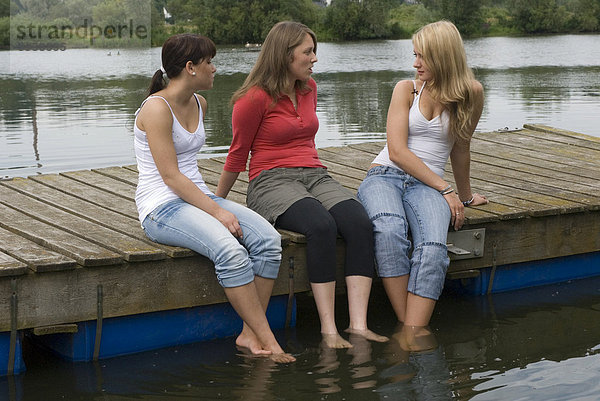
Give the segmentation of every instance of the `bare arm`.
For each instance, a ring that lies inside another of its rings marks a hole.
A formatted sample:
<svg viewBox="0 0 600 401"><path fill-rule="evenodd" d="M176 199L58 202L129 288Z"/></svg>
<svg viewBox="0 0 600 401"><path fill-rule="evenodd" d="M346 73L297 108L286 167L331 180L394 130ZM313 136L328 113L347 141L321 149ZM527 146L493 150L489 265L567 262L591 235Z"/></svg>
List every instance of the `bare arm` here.
<svg viewBox="0 0 600 401"><path fill-rule="evenodd" d="M226 198L232 187L239 176L239 172L231 172L223 170L220 176L217 188L215 194L223 198Z"/></svg>
<svg viewBox="0 0 600 401"><path fill-rule="evenodd" d="M178 167L177 157L172 138L172 129L173 119L170 111L165 102L159 99L150 99L142 109L138 117L139 128L146 132L148 142L154 161L165 184L182 199L208 213L220 221L233 235L241 237L242 232L236 217L231 213L221 207L198 188L191 180L181 173Z"/></svg>
<svg viewBox="0 0 600 401"><path fill-rule="evenodd" d="M487 198L483 195L472 193L470 183L470 141L461 140L457 140L452 149L450 156L455 180L457 187L458 193L462 202L473 200L469 205L474 206L488 203ZM481 115L483 107L483 88L479 82L474 81L473 86L476 99L475 108L470 122L469 133L472 136Z"/></svg>

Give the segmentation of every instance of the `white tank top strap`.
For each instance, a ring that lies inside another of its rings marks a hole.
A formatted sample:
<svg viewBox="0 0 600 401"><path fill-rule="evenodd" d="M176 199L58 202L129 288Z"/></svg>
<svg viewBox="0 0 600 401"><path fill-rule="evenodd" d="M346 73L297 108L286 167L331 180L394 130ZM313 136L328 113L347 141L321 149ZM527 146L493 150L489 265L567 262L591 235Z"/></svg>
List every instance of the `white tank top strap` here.
<svg viewBox="0 0 600 401"><path fill-rule="evenodd" d="M152 96L148 96L142 103L138 109L135 114L137 117L137 115L145 103L150 99L155 98L159 98L163 100L166 103L170 110L173 115L174 115L173 111L169 103L164 97L156 95L150 95Z"/></svg>
<svg viewBox="0 0 600 401"><path fill-rule="evenodd" d="M139 113L144 104L150 99L154 98L158 98L162 99L166 103L170 110L173 115L174 115L174 113L169 103L164 97L157 95L151 95L146 98L142 103L135 113L135 117ZM194 93L194 97L199 108L201 108L197 93Z"/></svg>

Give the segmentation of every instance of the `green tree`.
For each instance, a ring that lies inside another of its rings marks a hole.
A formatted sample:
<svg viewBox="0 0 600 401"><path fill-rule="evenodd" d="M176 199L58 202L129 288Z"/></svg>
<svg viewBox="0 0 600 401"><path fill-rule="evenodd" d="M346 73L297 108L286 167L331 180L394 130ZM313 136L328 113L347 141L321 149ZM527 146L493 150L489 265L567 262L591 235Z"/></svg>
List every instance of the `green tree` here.
<svg viewBox="0 0 600 401"><path fill-rule="evenodd" d="M594 32L599 30L600 26L600 0L569 0L565 6L569 12L568 29L569 31L582 32Z"/></svg>
<svg viewBox="0 0 600 401"><path fill-rule="evenodd" d="M437 16L437 19L446 19L454 23L463 35L468 36L480 34L483 23L481 14L482 0L423 0L423 4Z"/></svg>
<svg viewBox="0 0 600 401"><path fill-rule="evenodd" d="M333 0L326 10L324 20L324 24L331 38L337 40L347 40L370 39L390 37L392 32L391 26L387 22L389 18L389 12L392 7L399 4L397 1L389 0Z"/></svg>
<svg viewBox="0 0 600 401"><path fill-rule="evenodd" d="M564 6L560 6L556 0L530 0L526 2L519 0L512 0L510 6L514 19L515 26L521 31L525 33L541 33L562 32L566 30L567 13Z"/></svg>

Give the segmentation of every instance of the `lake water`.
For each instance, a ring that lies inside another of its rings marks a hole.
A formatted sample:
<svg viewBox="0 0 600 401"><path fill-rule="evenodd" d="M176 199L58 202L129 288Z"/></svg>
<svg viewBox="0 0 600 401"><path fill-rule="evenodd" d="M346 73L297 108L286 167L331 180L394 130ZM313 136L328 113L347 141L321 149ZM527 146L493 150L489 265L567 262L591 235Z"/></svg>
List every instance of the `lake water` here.
<svg viewBox="0 0 600 401"><path fill-rule="evenodd" d="M109 50L75 49L64 51L0 51L0 178L135 163L132 134L133 114L143 99L151 75L160 65L160 48L140 50ZM600 35L562 35L526 38L485 38L465 41L469 60L486 91L485 104L478 131L490 131L506 128L519 128L526 123L541 123L600 137ZM319 147L385 139L385 119L393 86L399 80L414 76L412 48L410 40L349 43L319 43L314 76L319 86L318 112L320 127L316 140ZM221 47L214 61L218 69L213 90L203 93L210 103L206 121L208 139L201 157L225 154L231 139L229 99L234 90L239 87L259 53L241 48Z"/></svg>
<svg viewBox="0 0 600 401"><path fill-rule="evenodd" d="M235 350L233 338L166 349L91 363L69 363L26 347L27 372L13 378L0 378L0 401L61 400L383 400L597 400L600 391L600 277L484 297L470 297L445 291L430 324L439 345L434 352L406 354L394 340L382 345L349 338L355 347L349 351L321 349L314 303L307 294L298 297L298 327L277 332L280 342L299 359L295 364L279 366L262 359L245 359ZM0 178L134 163L132 136L133 113L141 101L150 76L159 65L159 49L111 51L80 49L61 52L0 52ZM486 38L466 41L469 59L486 90L486 103L478 131L520 127L525 123L542 123L600 137L600 35L565 35L528 38ZM393 86L399 80L413 77L411 42L402 40L335 44L321 43L314 75L319 87L319 147L385 139L385 115ZM215 60L218 70L214 89L204 94L209 101L207 146L202 157L226 153L231 136L229 98L245 77L258 53L221 47ZM370 307L370 328L392 337L397 330L392 311L380 287L375 286ZM338 328L348 326L344 297L338 298Z"/></svg>
<svg viewBox="0 0 600 401"><path fill-rule="evenodd" d="M148 400L157 401L190 400L346 400L350 401L419 400L511 400L547 401L558 400L597 401L600 389L600 277L482 297L464 296L445 291L430 322L439 347L433 351L407 354L393 338L389 343L371 343L350 336L354 348L345 351L320 348L316 312L313 301L306 295L299 296L297 328L277 332L278 340L297 357L297 362L287 365L277 365L265 359L246 359L236 351L233 338L164 349L90 363L71 363L58 360L37 350L30 350L27 356L29 365L25 373L13 378L0 378L0 400L18 401L87 400ZM380 287L376 287L370 307L370 327L392 337L396 330L392 311ZM347 325L345 297L338 297L338 327Z"/></svg>

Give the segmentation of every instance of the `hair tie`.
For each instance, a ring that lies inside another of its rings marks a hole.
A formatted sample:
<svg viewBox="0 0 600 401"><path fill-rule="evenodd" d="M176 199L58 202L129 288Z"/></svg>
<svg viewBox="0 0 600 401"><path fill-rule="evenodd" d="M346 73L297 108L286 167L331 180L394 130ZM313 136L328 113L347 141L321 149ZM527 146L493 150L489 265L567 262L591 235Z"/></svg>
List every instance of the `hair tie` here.
<svg viewBox="0 0 600 401"><path fill-rule="evenodd" d="M160 69L163 74L166 74L166 71L162 65L161 65Z"/></svg>

